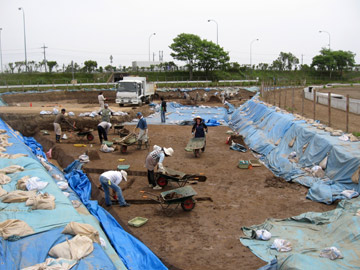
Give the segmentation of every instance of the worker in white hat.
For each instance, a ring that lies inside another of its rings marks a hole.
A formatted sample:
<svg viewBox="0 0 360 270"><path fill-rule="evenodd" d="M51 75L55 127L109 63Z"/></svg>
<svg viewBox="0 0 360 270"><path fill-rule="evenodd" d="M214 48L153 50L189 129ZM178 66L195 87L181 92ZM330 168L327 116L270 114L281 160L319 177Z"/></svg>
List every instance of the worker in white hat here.
<svg viewBox="0 0 360 270"><path fill-rule="evenodd" d="M116 192L120 207L126 207L130 206L130 204L126 202L122 194L122 191L119 185L122 181L123 180L127 181L127 172L123 170L119 171L107 171L101 174L100 177L100 182L103 189L105 193L105 202L107 206L111 206L112 204L110 199L109 188L109 187L113 189Z"/></svg>
<svg viewBox="0 0 360 270"><path fill-rule="evenodd" d="M146 159L145 164L146 169L147 167L148 173L148 177L149 187L151 187L155 190L162 189L162 187L158 186L155 181L154 174L154 170L157 164L159 171L164 172L163 161L166 155L167 156L172 156L174 152L175 151L171 148L159 147L155 147L153 151L149 153Z"/></svg>

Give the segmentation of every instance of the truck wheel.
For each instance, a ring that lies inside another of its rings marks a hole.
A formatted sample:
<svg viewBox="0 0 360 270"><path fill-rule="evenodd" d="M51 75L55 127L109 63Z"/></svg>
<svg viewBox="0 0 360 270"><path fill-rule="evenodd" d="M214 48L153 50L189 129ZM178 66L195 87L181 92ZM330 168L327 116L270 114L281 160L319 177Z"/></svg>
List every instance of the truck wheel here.
<svg viewBox="0 0 360 270"><path fill-rule="evenodd" d="M139 101L138 105L140 108L143 104L142 99L141 101Z"/></svg>

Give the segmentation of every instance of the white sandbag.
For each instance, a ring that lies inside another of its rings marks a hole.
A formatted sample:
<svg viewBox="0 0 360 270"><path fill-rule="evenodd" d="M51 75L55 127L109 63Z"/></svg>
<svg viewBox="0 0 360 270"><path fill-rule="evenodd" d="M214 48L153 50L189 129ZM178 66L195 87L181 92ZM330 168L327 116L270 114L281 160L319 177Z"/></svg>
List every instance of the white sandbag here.
<svg viewBox="0 0 360 270"><path fill-rule="evenodd" d="M12 191L1 197L2 202L7 203L14 203L23 202L27 200L31 197L33 197L36 195L36 191L30 191L14 190L16 191Z"/></svg>
<svg viewBox="0 0 360 270"><path fill-rule="evenodd" d="M114 148L110 147L109 148L106 144L102 144L100 148L100 152L101 151L105 153L113 152L114 150Z"/></svg>
<svg viewBox="0 0 360 270"><path fill-rule="evenodd" d="M99 232L91 225L90 224L86 224L75 222L70 222L64 229L62 232L63 234L80 235L86 236L90 238L93 242L96 242L100 244Z"/></svg>
<svg viewBox="0 0 360 270"><path fill-rule="evenodd" d="M333 260L338 259L342 259L343 257L340 251L335 247L329 247L322 250L319 256L325 258L327 258Z"/></svg>
<svg viewBox="0 0 360 270"><path fill-rule="evenodd" d="M66 240L66 241L55 246L51 248L50 252L49 250L49 255L56 258L61 258L79 260L84 257L91 253L94 249L92 240L88 237L86 236L76 235L75 237L70 240Z"/></svg>
<svg viewBox="0 0 360 270"><path fill-rule="evenodd" d="M359 183L360 171L360 166L353 174L351 178L351 179L353 183L357 184Z"/></svg>
<svg viewBox="0 0 360 270"><path fill-rule="evenodd" d="M340 193L343 195L348 199L351 199L359 196L359 193L357 191L351 190L344 190Z"/></svg>
<svg viewBox="0 0 360 270"><path fill-rule="evenodd" d="M270 240L272 235L271 234L269 231L263 229L261 230L256 230L256 239L261 240L267 241Z"/></svg>
<svg viewBox="0 0 360 270"><path fill-rule="evenodd" d="M19 237L28 235L33 234L35 233L31 227L25 222L21 220L15 219L9 219L3 222L0 222L0 234L5 240L9 238L11 236L19 236Z"/></svg>
<svg viewBox="0 0 360 270"><path fill-rule="evenodd" d="M26 191L27 190L26 185L27 180L31 177L29 176L25 176L21 178L17 181L16 187L17 189Z"/></svg>
<svg viewBox="0 0 360 270"><path fill-rule="evenodd" d="M48 182L42 181L41 181L39 177L32 177L28 179L25 184L26 185L26 189L30 191L31 190L40 190L44 188L48 185Z"/></svg>
<svg viewBox="0 0 360 270"><path fill-rule="evenodd" d="M0 173L0 185L4 185L9 183L11 181L11 177L8 176L3 173Z"/></svg>
<svg viewBox="0 0 360 270"><path fill-rule="evenodd" d="M283 239L276 238L273 243L271 247L272 249L276 249L279 252L287 252L292 250L292 246L291 242Z"/></svg>
<svg viewBox="0 0 360 270"><path fill-rule="evenodd" d="M24 168L22 166L18 165L11 165L2 169L0 169L0 173L5 174L9 174L21 171L24 171Z"/></svg>
<svg viewBox="0 0 360 270"><path fill-rule="evenodd" d="M288 146L291 148L292 148L296 140L296 137L295 137L289 142Z"/></svg>
<svg viewBox="0 0 360 270"><path fill-rule="evenodd" d="M55 198L54 196L47 193L43 194L41 194L34 196L30 197L26 202L27 207L28 206L32 206L32 210L40 209L43 210L51 210L55 209Z"/></svg>
<svg viewBox="0 0 360 270"><path fill-rule="evenodd" d="M66 190L68 187L68 183L64 181L61 181L57 182L58 187L62 190Z"/></svg>
<svg viewBox="0 0 360 270"><path fill-rule="evenodd" d="M6 190L4 190L0 185L0 197L8 193Z"/></svg>
<svg viewBox="0 0 360 270"><path fill-rule="evenodd" d="M69 270L78 262L75 260L69 260L61 258L55 259L51 258L47 258L45 261L45 262L28 267L24 268L21 269L24 270Z"/></svg>
<svg viewBox="0 0 360 270"><path fill-rule="evenodd" d="M324 170L325 170L327 166L328 156L326 156L319 164L320 167Z"/></svg>

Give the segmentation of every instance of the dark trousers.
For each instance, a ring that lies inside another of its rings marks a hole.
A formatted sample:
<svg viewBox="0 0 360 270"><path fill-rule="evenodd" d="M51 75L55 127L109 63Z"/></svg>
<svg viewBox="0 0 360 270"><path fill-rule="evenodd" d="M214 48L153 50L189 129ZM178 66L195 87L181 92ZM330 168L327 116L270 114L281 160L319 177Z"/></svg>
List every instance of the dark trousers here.
<svg viewBox="0 0 360 270"><path fill-rule="evenodd" d="M102 143L104 139L106 141L108 140L106 131L103 127L99 126L98 127L98 133L100 141L100 143Z"/></svg>
<svg viewBox="0 0 360 270"><path fill-rule="evenodd" d="M148 180L149 184L152 184L154 188L156 186L154 173L153 169L152 171L148 170L147 173L148 171L147 177L148 175Z"/></svg>

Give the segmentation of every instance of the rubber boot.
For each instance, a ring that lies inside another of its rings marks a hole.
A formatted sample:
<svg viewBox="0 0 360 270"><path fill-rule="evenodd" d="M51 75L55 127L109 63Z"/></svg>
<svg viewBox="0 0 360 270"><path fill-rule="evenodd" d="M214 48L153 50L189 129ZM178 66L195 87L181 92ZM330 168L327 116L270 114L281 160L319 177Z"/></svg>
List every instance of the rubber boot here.
<svg viewBox="0 0 360 270"><path fill-rule="evenodd" d="M142 141L140 140L139 139L137 149L141 149Z"/></svg>
<svg viewBox="0 0 360 270"><path fill-rule="evenodd" d="M61 136L60 135L56 135L56 143L60 143L60 138Z"/></svg>

